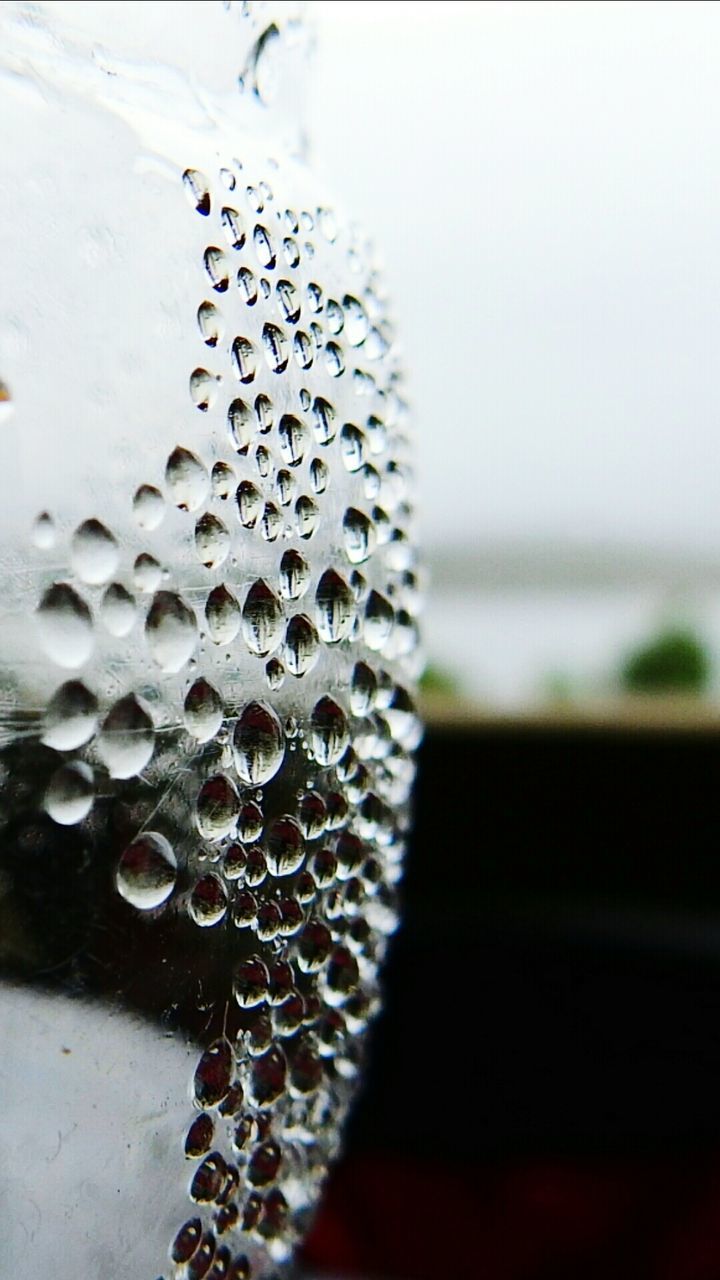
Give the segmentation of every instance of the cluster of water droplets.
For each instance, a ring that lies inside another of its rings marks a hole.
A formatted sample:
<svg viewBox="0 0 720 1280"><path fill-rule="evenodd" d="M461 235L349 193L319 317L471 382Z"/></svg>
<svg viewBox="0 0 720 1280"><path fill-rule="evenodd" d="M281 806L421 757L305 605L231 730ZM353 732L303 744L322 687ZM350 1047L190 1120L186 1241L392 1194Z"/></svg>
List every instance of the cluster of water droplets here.
<svg viewBox="0 0 720 1280"><path fill-rule="evenodd" d="M412 531L411 478L398 362L381 287L359 234L339 226L328 207L292 208L278 194L290 183L276 164L257 182L234 160L213 178L193 168L183 174L185 193L207 232L198 263L197 365L188 372L188 417L175 447L128 499L128 517L139 549L128 555L128 537L94 514L71 530L56 528L51 513L41 512L32 531L36 552L66 568L48 579L36 607L37 640L59 677L42 722L42 743L58 755L42 800L46 813L60 827L93 822L93 805L111 803L133 779L146 780L160 798L116 857L113 883L127 910L142 920L199 929L230 958L221 1034L200 1046L182 1151L193 1209L170 1246L171 1277L265 1277L292 1252L332 1157L362 1057L363 1034L378 1004L378 968L396 922L395 889L400 875L419 726L412 695L419 665L417 638L418 582ZM170 564L156 541L170 510L183 516L182 554ZM161 776L169 741L175 756L175 798L163 798ZM115 656L112 683L98 675L106 640Z"/></svg>

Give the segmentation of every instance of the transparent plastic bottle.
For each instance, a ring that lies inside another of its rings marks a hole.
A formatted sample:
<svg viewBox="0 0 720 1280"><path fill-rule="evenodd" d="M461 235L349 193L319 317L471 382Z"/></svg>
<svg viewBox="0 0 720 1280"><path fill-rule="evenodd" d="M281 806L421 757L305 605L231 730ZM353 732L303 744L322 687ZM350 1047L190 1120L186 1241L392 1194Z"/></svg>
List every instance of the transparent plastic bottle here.
<svg viewBox="0 0 720 1280"><path fill-rule="evenodd" d="M366 241L332 206L303 157L302 96L308 63L306 31L295 3L103 3L0 5L0 264L0 484L2 491L0 734L0 1191L2 1275L156 1280L270 1277L288 1261L314 1207L361 1069L366 1030L378 1006L378 972L393 928L419 725L412 697L418 672L417 589L406 407L387 302Z"/></svg>

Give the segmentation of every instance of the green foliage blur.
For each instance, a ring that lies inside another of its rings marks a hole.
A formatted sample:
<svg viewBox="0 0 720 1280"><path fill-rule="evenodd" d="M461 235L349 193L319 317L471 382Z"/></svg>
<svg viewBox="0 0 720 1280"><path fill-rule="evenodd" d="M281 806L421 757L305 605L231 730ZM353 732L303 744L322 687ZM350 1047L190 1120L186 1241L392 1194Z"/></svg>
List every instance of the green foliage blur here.
<svg viewBox="0 0 720 1280"><path fill-rule="evenodd" d="M689 627L670 627L663 630L647 643L634 650L627 658L621 671L622 688L629 692L698 694L706 691L710 681L712 664L708 648L702 639Z"/></svg>

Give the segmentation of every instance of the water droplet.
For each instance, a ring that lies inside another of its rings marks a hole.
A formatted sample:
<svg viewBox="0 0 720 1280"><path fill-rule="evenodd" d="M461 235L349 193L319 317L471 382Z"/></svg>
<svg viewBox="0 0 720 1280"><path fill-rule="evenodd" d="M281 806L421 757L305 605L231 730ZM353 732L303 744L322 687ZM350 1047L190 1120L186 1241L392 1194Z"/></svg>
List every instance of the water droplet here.
<svg viewBox="0 0 720 1280"><path fill-rule="evenodd" d="M328 327L331 333L336 336L341 333L344 326L344 314L340 305L335 299L329 299L326 308Z"/></svg>
<svg viewBox="0 0 720 1280"><path fill-rule="evenodd" d="M230 271L226 255L222 250L214 246L210 246L206 250L204 256L205 269L212 285L215 290L221 293L227 291L229 285Z"/></svg>
<svg viewBox="0 0 720 1280"><path fill-rule="evenodd" d="M263 327L262 337L267 363L272 372L278 374L284 372L288 363L288 347L287 340L282 330L277 326L267 322Z"/></svg>
<svg viewBox="0 0 720 1280"><path fill-rule="evenodd" d="M82 580L91 585L98 585L107 581L114 571L119 560L119 549L116 539L104 525L96 519L90 519L83 522L76 530L72 537L71 551L73 568Z"/></svg>
<svg viewBox="0 0 720 1280"><path fill-rule="evenodd" d="M254 380L257 367L257 357L255 349L251 341L244 337L237 337L233 340L232 349L232 357L235 369L236 375L241 382L248 384Z"/></svg>
<svg viewBox="0 0 720 1280"><path fill-rule="evenodd" d="M366 464L362 470L364 495L368 500L372 500L378 496L381 488L381 478L376 468L370 464Z"/></svg>
<svg viewBox="0 0 720 1280"><path fill-rule="evenodd" d="M222 377L213 374L206 369L198 367L191 373L189 381L189 389L192 402L200 411L205 412L214 404L217 398L218 387Z"/></svg>
<svg viewBox="0 0 720 1280"><path fill-rule="evenodd" d="M318 701L313 710L311 720L311 742L313 753L319 764L326 766L334 765L342 756L348 741L348 732L346 718L343 711L331 697L325 696Z"/></svg>
<svg viewBox="0 0 720 1280"><path fill-rule="evenodd" d="M281 506L288 506L291 502L296 489L296 482L291 473L286 468L281 468L276 475L275 486L279 502Z"/></svg>
<svg viewBox="0 0 720 1280"><path fill-rule="evenodd" d="M100 608L100 612L103 623L111 635L121 638L129 634L135 622L136 616L136 606L134 597L120 583L113 583L108 587L103 596Z"/></svg>
<svg viewBox="0 0 720 1280"><path fill-rule="evenodd" d="M311 486L316 494L322 494L326 490L329 479L329 472L325 463L319 458L313 458L309 468Z"/></svg>
<svg viewBox="0 0 720 1280"><path fill-rule="evenodd" d="M230 536L223 522L210 513L206 513L198 520L195 530L195 545L198 556L202 564L208 568L216 568L224 562L229 552L230 546Z"/></svg>
<svg viewBox="0 0 720 1280"><path fill-rule="evenodd" d="M268 686L273 692L277 692L283 685L285 678L285 669L280 661L276 658L271 658L266 665L266 678Z"/></svg>
<svg viewBox="0 0 720 1280"><path fill-rule="evenodd" d="M203 678L199 678L190 687L184 701L184 716L186 728L190 734L200 742L210 741L216 734L223 722L223 709L220 697L215 688Z"/></svg>
<svg viewBox="0 0 720 1280"><path fill-rule="evenodd" d="M253 236L253 240L255 251L258 261L262 267L269 270L274 268L276 261L275 251L270 234L262 224L258 223L254 229Z"/></svg>
<svg viewBox="0 0 720 1280"><path fill-rule="evenodd" d="M284 461L289 465L295 467L302 462L309 443L307 430L301 421L292 415L286 414L281 417L278 430L281 451Z"/></svg>
<svg viewBox="0 0 720 1280"><path fill-rule="evenodd" d="M208 347L215 348L222 339L225 327L220 310L212 302L204 301L198 308L197 317L198 325L203 339Z"/></svg>
<svg viewBox="0 0 720 1280"><path fill-rule="evenodd" d="M159 591L155 595L146 619L145 632L151 654L163 671L171 673L180 671L193 653L197 640L197 625L195 615L177 594L166 591Z"/></svg>
<svg viewBox="0 0 720 1280"><path fill-rule="evenodd" d="M233 491L236 479L233 469L227 464L219 460L213 465L211 477L212 489L215 496L224 501L228 498Z"/></svg>
<svg viewBox="0 0 720 1280"><path fill-rule="evenodd" d="M266 703L251 702L243 710L235 726L233 734L233 748L236 768L240 778L246 785L263 786L279 771L284 755L284 736L282 727L276 714ZM242 838L257 839L257 835L246 835ZM260 827L263 818L260 814Z"/></svg>
<svg viewBox="0 0 720 1280"><path fill-rule="evenodd" d="M140 528L151 531L157 528L162 521L165 513L165 503L162 495L158 489L150 485L142 485L137 489L133 501L133 511L136 522Z"/></svg>
<svg viewBox="0 0 720 1280"><path fill-rule="evenodd" d="M208 874L200 879L195 886L191 895L188 905L188 912L193 921L200 927L212 927L221 921L226 914L227 906L227 895L224 887L218 877L212 874Z"/></svg>
<svg viewBox="0 0 720 1280"><path fill-rule="evenodd" d="M141 553L136 559L133 566L133 582L136 589L146 594L156 591L162 581L162 570L160 565L154 557L147 553Z"/></svg>
<svg viewBox="0 0 720 1280"><path fill-rule="evenodd" d="M365 642L371 650L380 650L388 639L392 631L394 623L394 610L386 598L373 589L369 594L365 608L365 615L363 633Z"/></svg>
<svg viewBox="0 0 720 1280"><path fill-rule="evenodd" d="M33 526L32 537L34 545L41 550L49 550L55 545L56 533L54 521L48 512L44 511L37 516Z"/></svg>
<svg viewBox="0 0 720 1280"><path fill-rule="evenodd" d="M351 423L345 423L341 430L340 439L341 455L345 466L349 472L353 473L358 471L365 464L367 453L367 439L361 429Z"/></svg>
<svg viewBox="0 0 720 1280"><path fill-rule="evenodd" d="M273 408L272 403L268 396L260 393L256 398L254 407L258 424L258 428L261 434L266 434L272 429L273 423Z"/></svg>
<svg viewBox="0 0 720 1280"><path fill-rule="evenodd" d="M198 795L196 810L197 825L202 835L211 840L217 840L229 835L235 825L240 806L237 792L231 781L225 775L217 774L203 784Z"/></svg>
<svg viewBox="0 0 720 1280"><path fill-rule="evenodd" d="M329 644L335 644L347 637L351 630L355 612L354 601L349 587L342 577L333 569L327 569L318 583L316 594L316 607L315 611L320 637Z"/></svg>
<svg viewBox="0 0 720 1280"><path fill-rule="evenodd" d="M337 867L337 861L331 849L323 848L314 855L310 868L311 873L318 889L325 889L331 885L335 878Z"/></svg>
<svg viewBox="0 0 720 1280"><path fill-rule="evenodd" d="M243 266L238 270L237 277L237 282L240 295L244 302L249 306L253 306L257 300L257 284L255 276L250 268Z"/></svg>
<svg viewBox="0 0 720 1280"><path fill-rule="evenodd" d="M207 179L199 171L192 169L186 169L183 174L183 182L187 195L192 207L203 216L208 216L211 208L211 202Z"/></svg>
<svg viewBox="0 0 720 1280"><path fill-rule="evenodd" d="M276 293L280 311L285 322L292 324L297 323L300 315L300 305L298 291L291 282L281 279L276 283Z"/></svg>
<svg viewBox="0 0 720 1280"><path fill-rule="evenodd" d="M242 807L238 820L238 832L240 839L247 843L259 839L263 826L263 814L258 805L251 801L247 801Z"/></svg>
<svg viewBox="0 0 720 1280"><path fill-rule="evenodd" d="M371 668L365 662L358 662L353 669L350 698L351 709L356 716L366 716L373 707L377 688L377 679Z"/></svg>
<svg viewBox="0 0 720 1280"><path fill-rule="evenodd" d="M58 688L48 704L42 741L57 750L72 750L88 742L94 734L98 716L98 703L94 695L79 681L69 681Z"/></svg>
<svg viewBox="0 0 720 1280"><path fill-rule="evenodd" d="M237 488L236 497L240 521L243 526L250 529L254 528L264 504L261 492L251 481L243 480Z"/></svg>
<svg viewBox="0 0 720 1280"><path fill-rule="evenodd" d="M316 397L313 403L313 423L316 440L321 445L328 445L335 438L335 410L329 402L321 397Z"/></svg>
<svg viewBox="0 0 720 1280"><path fill-rule="evenodd" d="M195 1159L201 1157L209 1151L212 1145L214 1134L214 1126L212 1118L206 1113L201 1113L192 1123L188 1131L185 1142L185 1155L189 1158Z"/></svg>
<svg viewBox="0 0 720 1280"><path fill-rule="evenodd" d="M55 583L45 591L37 610L37 616L40 641L47 656L62 668L79 668L90 657L94 642L92 621L89 608L72 587L65 583Z"/></svg>
<svg viewBox="0 0 720 1280"><path fill-rule="evenodd" d="M289 600L297 600L305 593L310 579L310 571L306 562L296 550L287 550L282 557L280 565L279 583L280 593L283 598Z"/></svg>
<svg viewBox="0 0 720 1280"><path fill-rule="evenodd" d="M260 886L265 881L267 874L267 865L264 853L260 847L256 845L248 849L245 876L246 884L253 888Z"/></svg>
<svg viewBox="0 0 720 1280"><path fill-rule="evenodd" d="M185 1223L176 1236L171 1249L171 1258L180 1265L189 1261L198 1248L202 1235L202 1224L198 1217Z"/></svg>
<svg viewBox="0 0 720 1280"><path fill-rule="evenodd" d="M168 900L175 887L177 875L177 861L171 845L163 835L155 832L146 832L126 848L120 859L116 874L116 886L121 896L131 905L141 910L154 910Z"/></svg>
<svg viewBox="0 0 720 1280"><path fill-rule="evenodd" d="M276 506L273 503L267 502L264 507L260 523L260 530L261 534L266 541L271 542L275 541L279 536L282 526L282 518Z"/></svg>
<svg viewBox="0 0 720 1280"><path fill-rule="evenodd" d="M233 902L232 911L233 924L239 929L253 927L256 920L258 908L257 900L251 892L246 890L237 894Z"/></svg>
<svg viewBox="0 0 720 1280"><path fill-rule="evenodd" d="M234 995L239 1006L245 1009L255 1007L264 1002L268 990L269 978L268 971L264 963L259 957L255 956L241 963L236 970L233 985Z"/></svg>
<svg viewBox="0 0 720 1280"><path fill-rule="evenodd" d="M305 926L299 939L297 956L299 969L304 973L314 973L319 971L329 956L332 946L332 937L328 928L319 919L311 919Z"/></svg>
<svg viewBox="0 0 720 1280"><path fill-rule="evenodd" d="M236 209L226 206L221 209L220 219L228 244L232 249L237 250L242 248L246 238L241 216Z"/></svg>
<svg viewBox="0 0 720 1280"><path fill-rule="evenodd" d="M272 821L267 834L267 861L270 872L277 877L293 874L301 867L305 854L304 842L301 830L295 819L288 815L284 815Z"/></svg>
<svg viewBox="0 0 720 1280"><path fill-rule="evenodd" d="M310 539L316 530L319 518L319 511L315 502L308 495L301 495L295 505L296 523L299 536L304 539Z"/></svg>
<svg viewBox="0 0 720 1280"><path fill-rule="evenodd" d="M213 1152L203 1160L192 1180L189 1193L191 1198L198 1203L210 1203L217 1200L223 1188L226 1174L226 1164L219 1152ZM204 1249L206 1252L200 1266L196 1269L196 1276L190 1276L188 1280L202 1280L212 1260L215 1248L215 1241L211 1233L206 1233L198 1251L201 1257Z"/></svg>
<svg viewBox="0 0 720 1280"><path fill-rule="evenodd" d="M329 1004L335 1005L344 1003L345 997L355 990L359 981L359 975L357 961L347 947L336 947L332 954L326 976L326 999Z"/></svg>
<svg viewBox="0 0 720 1280"><path fill-rule="evenodd" d="M298 818L303 835L308 839L317 839L325 829L327 811L325 803L321 795L317 791L307 791L301 798L298 807Z"/></svg>
<svg viewBox="0 0 720 1280"><path fill-rule="evenodd" d="M298 266L300 259L299 249L296 240L292 237L286 237L283 241L283 251L286 262L289 267L294 268Z"/></svg>
<svg viewBox="0 0 720 1280"><path fill-rule="evenodd" d="M252 586L247 594L242 613L243 621L243 631L247 645L250 651L260 656L267 656L280 642L282 632L283 614L279 601L264 580L258 579Z"/></svg>
<svg viewBox="0 0 720 1280"><path fill-rule="evenodd" d="M98 752L113 778L129 778L135 776L147 765L152 756L154 748L154 727L151 719L134 695L128 695L114 704L104 719L98 740Z"/></svg>
<svg viewBox="0 0 720 1280"><path fill-rule="evenodd" d="M343 532L346 555L351 563L358 564L365 562L374 551L376 540L374 527L371 520L362 512L350 506L346 511L343 520Z"/></svg>
<svg viewBox="0 0 720 1280"><path fill-rule="evenodd" d="M248 1180L255 1186L266 1186L275 1180L279 1171L282 1157L280 1147L276 1142L271 1140L256 1147L249 1162L247 1172Z"/></svg>
<svg viewBox="0 0 720 1280"><path fill-rule="evenodd" d="M286 1086L287 1066L285 1058L279 1047L273 1047L267 1053L256 1059L253 1065L250 1086L250 1095L256 1106L268 1106L282 1096Z"/></svg>
<svg viewBox="0 0 720 1280"><path fill-rule="evenodd" d="M285 641L285 661L288 669L295 677L300 678L313 668L318 659L319 645L318 635L311 621L304 615L296 615L290 619L286 630Z"/></svg>
<svg viewBox="0 0 720 1280"><path fill-rule="evenodd" d="M188 511L195 511L202 505L209 493L210 485L207 471L197 457L190 451L182 447L177 447L170 456L166 466L165 479L173 503L181 509Z"/></svg>
<svg viewBox="0 0 720 1280"><path fill-rule="evenodd" d="M87 816L92 806L94 797L94 784L92 770L84 762L75 761L63 765L55 771L50 780L44 798L44 806L46 811L55 822L62 825L75 825Z"/></svg>
<svg viewBox="0 0 720 1280"><path fill-rule="evenodd" d="M336 342L329 341L325 348L325 366L328 373L331 377L339 377L344 371L345 367L342 349Z"/></svg>
<svg viewBox="0 0 720 1280"><path fill-rule="evenodd" d="M228 426L231 443L238 453L245 454L253 439L255 428L250 408L243 400L238 398L232 401L228 410Z"/></svg>
<svg viewBox="0 0 720 1280"><path fill-rule="evenodd" d="M369 323L366 311L361 302L351 295L347 294L342 301L345 315L345 335L351 346L357 347L363 343L368 334Z"/></svg>
<svg viewBox="0 0 720 1280"><path fill-rule="evenodd" d="M314 359L314 352L311 340L305 332L299 330L295 335L293 341L293 350L296 361L299 367L303 370L307 370L312 366Z"/></svg>
<svg viewBox="0 0 720 1280"><path fill-rule="evenodd" d="M238 603L235 597L224 584L220 584L211 591L206 601L205 614L210 638L216 644L230 644L237 634L240 626L240 611Z"/></svg>

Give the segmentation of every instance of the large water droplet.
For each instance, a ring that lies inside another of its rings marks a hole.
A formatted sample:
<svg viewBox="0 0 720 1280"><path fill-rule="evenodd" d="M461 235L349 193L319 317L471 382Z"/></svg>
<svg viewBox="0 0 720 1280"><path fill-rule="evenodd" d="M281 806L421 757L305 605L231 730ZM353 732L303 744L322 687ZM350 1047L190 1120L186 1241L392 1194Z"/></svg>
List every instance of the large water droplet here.
<svg viewBox="0 0 720 1280"><path fill-rule="evenodd" d="M280 642L282 631L283 616L280 602L264 580L258 579L249 590L242 610L243 624L243 631L247 645L250 651L261 656L267 656Z"/></svg>
<svg viewBox="0 0 720 1280"><path fill-rule="evenodd" d="M211 927L219 923L223 918L226 912L228 903L226 890L218 877L210 873L199 880L193 890L188 905L188 912L194 923L201 927Z"/></svg>
<svg viewBox="0 0 720 1280"><path fill-rule="evenodd" d="M86 743L93 735L97 724L98 712L97 698L79 681L69 681L61 686L52 697L48 705L45 720L45 728L42 739L45 744L59 750L72 750Z"/></svg>
<svg viewBox="0 0 720 1280"><path fill-rule="evenodd" d="M134 597L120 583L112 583L105 592L100 607L101 619L107 630L115 637L122 638L129 634L135 622L136 616L136 606Z"/></svg>
<svg viewBox="0 0 720 1280"><path fill-rule="evenodd" d="M112 777L125 779L135 776L147 765L152 756L154 748L154 727L152 721L135 696L131 694L116 702L105 717L98 740L98 752Z"/></svg>
<svg viewBox="0 0 720 1280"><path fill-rule="evenodd" d="M44 799L44 807L51 818L60 825L74 825L86 817L92 807L94 796L94 787L92 770L84 762L75 761L63 765L52 775Z"/></svg>
<svg viewBox="0 0 720 1280"><path fill-rule="evenodd" d="M299 599L305 592L309 583L310 573L309 567L299 552L291 549L286 551L281 558L279 581L280 593L284 599L291 600Z"/></svg>
<svg viewBox="0 0 720 1280"><path fill-rule="evenodd" d="M296 677L301 677L311 670L317 661L319 648L318 635L311 621L305 615L295 615L289 622L286 630L285 641L285 663L288 670Z"/></svg>
<svg viewBox="0 0 720 1280"><path fill-rule="evenodd" d="M185 725L191 735L201 742L210 741L219 730L223 717L223 708L218 692L203 678L198 678L189 689L184 701Z"/></svg>
<svg viewBox="0 0 720 1280"><path fill-rule="evenodd" d="M302 864L305 854L305 847L301 830L296 820L287 814L275 819L270 826L267 833L267 862L270 872L277 877L294 874Z"/></svg>
<svg viewBox="0 0 720 1280"><path fill-rule="evenodd" d="M126 848L120 860L116 874L116 886L121 896L133 906L141 910L151 910L160 906L170 897L176 884L177 870L177 861L171 845L163 835L155 832L146 832Z"/></svg>
<svg viewBox="0 0 720 1280"><path fill-rule="evenodd" d="M349 635L354 617L354 602L351 590L342 577L334 569L327 569L321 578L316 591L316 616L320 637L329 644L337 643Z"/></svg>
<svg viewBox="0 0 720 1280"><path fill-rule="evenodd" d="M240 626L240 611L238 603L235 597L224 584L220 584L211 591L206 602L205 615L210 637L215 644L230 644L237 634Z"/></svg>
<svg viewBox="0 0 720 1280"><path fill-rule="evenodd" d="M266 703L252 702L245 707L236 724L233 735L233 746L236 766L240 779L248 785L259 786L265 785L279 771L284 755L284 734L278 717Z"/></svg>
<svg viewBox="0 0 720 1280"><path fill-rule="evenodd" d="M289 414L284 414L280 420L278 431L281 453L286 464L293 467L298 466L303 460L309 443L307 430L300 420Z"/></svg>
<svg viewBox="0 0 720 1280"><path fill-rule="evenodd" d="M311 743L314 756L321 765L328 766L336 763L342 755L348 742L348 732L345 714L332 698L325 696L316 703L311 716Z"/></svg>
<svg viewBox="0 0 720 1280"><path fill-rule="evenodd" d="M210 489L209 477L205 468L196 456L188 450L179 446L171 454L166 465L165 478L171 498L175 505L184 510L193 511L199 508L208 496Z"/></svg>
<svg viewBox="0 0 720 1280"><path fill-rule="evenodd" d="M371 520L362 512L350 506L346 511L343 521L343 532L346 555L351 563L360 564L367 560L374 550L376 543L375 531Z"/></svg>
<svg viewBox="0 0 720 1280"><path fill-rule="evenodd" d="M155 595L145 623L145 633L150 651L157 664L166 672L179 672L192 655L197 639L197 625L194 612L188 608L178 595L167 591L159 591Z"/></svg>
<svg viewBox="0 0 720 1280"><path fill-rule="evenodd" d="M210 840L218 840L229 834L235 825L240 806L237 792L231 781L224 775L218 774L205 782L199 791L196 808L196 820L200 832Z"/></svg>
<svg viewBox="0 0 720 1280"><path fill-rule="evenodd" d="M208 1046L201 1056L193 1078L193 1093L198 1106L205 1108L216 1107L228 1093L231 1087L234 1067L233 1053L230 1045L226 1039L220 1039Z"/></svg>
<svg viewBox="0 0 720 1280"><path fill-rule="evenodd" d="M198 520L195 530L195 545L198 556L202 564L208 568L215 568L222 564L228 555L230 547L230 536L226 527L217 517L210 513L206 513Z"/></svg>
<svg viewBox="0 0 720 1280"><path fill-rule="evenodd" d="M82 666L92 652L94 640L91 614L87 605L72 587L65 583L55 583L45 591L38 607L37 616L41 644L48 657L63 668L76 668Z"/></svg>

